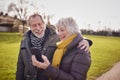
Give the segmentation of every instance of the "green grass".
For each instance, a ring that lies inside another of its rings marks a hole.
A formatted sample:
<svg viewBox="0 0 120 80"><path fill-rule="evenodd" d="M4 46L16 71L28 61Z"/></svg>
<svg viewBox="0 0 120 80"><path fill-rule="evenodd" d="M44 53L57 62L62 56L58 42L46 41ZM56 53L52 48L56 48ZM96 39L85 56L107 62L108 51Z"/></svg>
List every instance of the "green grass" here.
<svg viewBox="0 0 120 80"><path fill-rule="evenodd" d="M14 34L8 33L0 33L0 80L15 80L15 76L16 66L17 58L19 50L19 48L21 37L19 34L15 34L14 32Z"/></svg>
<svg viewBox="0 0 120 80"><path fill-rule="evenodd" d="M95 36L91 35L93 36L84 35L93 41L93 44L90 49L91 51L92 64L88 73L88 80L95 80L95 78L99 76L103 73L109 70L113 65L119 61L120 61L120 37L116 37L102 36Z"/></svg>
<svg viewBox="0 0 120 80"><path fill-rule="evenodd" d="M120 61L120 37L115 37L99 36L84 35L93 41L93 44L90 49L91 51L92 64L88 73L88 80L93 80L97 77L101 75L103 73L110 69L116 62ZM15 80L16 65L18 53L19 51L20 41L22 37L23 36L21 36L17 33L0 33L0 80Z"/></svg>

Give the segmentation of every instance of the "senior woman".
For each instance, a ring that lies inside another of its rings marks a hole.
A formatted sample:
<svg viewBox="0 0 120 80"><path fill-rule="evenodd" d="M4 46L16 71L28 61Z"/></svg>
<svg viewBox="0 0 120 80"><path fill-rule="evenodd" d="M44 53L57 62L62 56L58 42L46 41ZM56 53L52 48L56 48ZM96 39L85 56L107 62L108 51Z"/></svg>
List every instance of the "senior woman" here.
<svg viewBox="0 0 120 80"><path fill-rule="evenodd" d="M59 36L61 41L57 43L57 48L53 56L52 62L51 64L49 60L48 60L46 56L42 55L43 62L39 62L33 54L32 59L32 64L37 67L44 70L46 75L47 76L51 79L49 80L86 80L87 76L87 73L90 67L91 63L91 61L90 54L81 49L79 49L77 48L78 42L79 42L84 39L83 38L80 33L78 27L78 26L73 18L69 17L68 18L64 18L60 19L56 25L57 31L58 36Z"/></svg>

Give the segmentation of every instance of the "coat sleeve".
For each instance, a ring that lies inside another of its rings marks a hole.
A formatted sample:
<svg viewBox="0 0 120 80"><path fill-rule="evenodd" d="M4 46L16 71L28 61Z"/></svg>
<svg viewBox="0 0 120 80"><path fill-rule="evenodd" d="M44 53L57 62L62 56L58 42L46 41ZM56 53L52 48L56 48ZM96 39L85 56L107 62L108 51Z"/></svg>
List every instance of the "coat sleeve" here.
<svg viewBox="0 0 120 80"><path fill-rule="evenodd" d="M62 71L64 70L57 69L51 66L49 66L46 70L47 75L53 79L51 80L86 80L86 76L89 69L90 68L91 60L89 55L91 55L89 53L85 53L83 50L82 53L78 52L75 56L72 63L70 68L70 72L69 73Z"/></svg>
<svg viewBox="0 0 120 80"><path fill-rule="evenodd" d="M89 39L84 37L84 39L88 41L90 47L91 46L93 45L93 41Z"/></svg>
<svg viewBox="0 0 120 80"><path fill-rule="evenodd" d="M16 76L16 80L25 80L24 75L24 65L22 56L21 49L20 47L19 55L18 56L17 67ZM21 41L21 45L22 47L22 43Z"/></svg>

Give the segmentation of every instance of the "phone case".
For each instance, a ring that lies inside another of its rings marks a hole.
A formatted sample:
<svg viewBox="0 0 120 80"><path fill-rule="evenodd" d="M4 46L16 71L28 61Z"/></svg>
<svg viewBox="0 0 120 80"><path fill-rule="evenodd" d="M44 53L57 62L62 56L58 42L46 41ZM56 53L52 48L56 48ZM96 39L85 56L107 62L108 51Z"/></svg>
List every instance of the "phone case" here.
<svg viewBox="0 0 120 80"><path fill-rule="evenodd" d="M34 54L35 56L38 61L43 62L41 51L39 49L35 47L31 47L30 50L33 56Z"/></svg>

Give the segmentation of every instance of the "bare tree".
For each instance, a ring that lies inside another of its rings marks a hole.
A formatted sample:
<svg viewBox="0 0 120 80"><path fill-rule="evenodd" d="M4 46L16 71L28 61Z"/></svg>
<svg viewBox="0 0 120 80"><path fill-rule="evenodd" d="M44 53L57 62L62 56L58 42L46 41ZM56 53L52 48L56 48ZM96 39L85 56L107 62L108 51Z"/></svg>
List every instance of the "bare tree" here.
<svg viewBox="0 0 120 80"><path fill-rule="evenodd" d="M20 19L23 26L23 34L24 32L24 25L26 21L28 16L28 11L27 13L28 8L28 4L29 2L25 0L18 0L18 4L14 3L10 3L8 7L8 13L12 11L13 13L14 11L14 14L18 16L19 20Z"/></svg>
<svg viewBox="0 0 120 80"><path fill-rule="evenodd" d="M40 10L41 11L40 12L45 20L46 18L47 20L47 22L50 23L50 19L55 15L52 15L48 14L50 15L45 14L45 12L46 6L42 4L41 3L41 7L41 9L40 9L38 8L40 8L40 7L37 6L39 5L36 5L33 3L28 2L28 0L17 0L18 2L18 4L14 3L10 3L8 7L8 13L12 11L12 12L16 13L14 14L18 16L17 17L21 20L23 27L23 34L24 32L24 24L28 17L28 12L30 9L30 7L32 7L35 13L39 13L39 11ZM43 13L41 12L42 10L41 10L42 8L43 10Z"/></svg>
<svg viewBox="0 0 120 80"><path fill-rule="evenodd" d="M2 12L0 12L0 16L3 16L4 13Z"/></svg>
<svg viewBox="0 0 120 80"><path fill-rule="evenodd" d="M13 12L20 18L18 19L25 20L27 19L27 7L28 1L24 0L18 0L18 4L12 3L9 4L8 8L8 12L14 11Z"/></svg>

